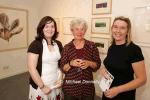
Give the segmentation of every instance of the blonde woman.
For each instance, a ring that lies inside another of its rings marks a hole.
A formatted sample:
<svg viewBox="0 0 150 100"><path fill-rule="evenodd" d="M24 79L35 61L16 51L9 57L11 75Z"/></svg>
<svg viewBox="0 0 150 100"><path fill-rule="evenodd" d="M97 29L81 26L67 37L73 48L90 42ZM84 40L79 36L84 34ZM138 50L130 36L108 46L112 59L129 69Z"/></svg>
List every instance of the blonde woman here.
<svg viewBox="0 0 150 100"><path fill-rule="evenodd" d="M122 16L119 17L116 17L113 22L111 29L112 33L112 43L108 50L108 52L106 58L105 57L104 62L105 68L101 69L100 72L101 74L105 76L105 74L106 70L110 72L114 77L114 79L110 89L104 92L102 99L103 100L135 100L135 97L136 89L146 83L146 73L145 69L144 58L141 50L139 46L133 43L131 39L131 24L130 19ZM135 74L135 79L134 77Z"/></svg>

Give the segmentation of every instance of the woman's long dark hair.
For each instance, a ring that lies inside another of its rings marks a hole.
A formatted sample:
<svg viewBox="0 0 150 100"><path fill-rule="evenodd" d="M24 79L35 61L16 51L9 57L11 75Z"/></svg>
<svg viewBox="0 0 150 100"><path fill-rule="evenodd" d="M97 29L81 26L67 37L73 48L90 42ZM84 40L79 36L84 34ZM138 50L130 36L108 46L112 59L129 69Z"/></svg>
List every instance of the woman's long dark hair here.
<svg viewBox="0 0 150 100"><path fill-rule="evenodd" d="M54 35L52 36L51 43L53 45L53 43L52 42L53 40L56 40L57 37L58 37L58 34L60 34L57 32L57 26L55 20L52 17L49 16L46 16L41 19L37 27L37 36L36 36L36 40L42 41L44 38L47 41L44 36L44 32L43 32L43 29L48 22L52 23L51 22L54 22L55 32L54 32ZM48 42L47 42L48 43Z"/></svg>

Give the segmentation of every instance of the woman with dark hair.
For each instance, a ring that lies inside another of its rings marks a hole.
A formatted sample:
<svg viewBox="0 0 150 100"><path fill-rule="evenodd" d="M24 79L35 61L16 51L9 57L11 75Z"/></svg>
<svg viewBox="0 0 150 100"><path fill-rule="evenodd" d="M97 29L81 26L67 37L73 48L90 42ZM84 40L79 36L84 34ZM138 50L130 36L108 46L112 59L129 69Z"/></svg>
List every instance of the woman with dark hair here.
<svg viewBox="0 0 150 100"><path fill-rule="evenodd" d="M146 83L146 73L145 69L144 58L140 47L131 41L131 24L130 19L122 16L119 16L114 19L111 29L112 33L112 43L108 50L107 56L104 60L104 63L105 67L100 69L101 74L105 76L106 76L106 72L109 71L114 77L114 79L109 90L106 90L103 95L102 100L136 100L135 97L136 89ZM135 74L135 78L134 76Z"/></svg>
<svg viewBox="0 0 150 100"><path fill-rule="evenodd" d="M59 64L60 54L63 48L61 42L57 40L56 39L58 35L57 28L55 20L51 17L50 16L46 16L42 18L38 25L37 30L37 35L35 39L30 45L27 52L27 64L30 75L30 85L29 96L29 100L61 100L62 98L61 91L60 87L61 87L62 74L58 67Z"/></svg>

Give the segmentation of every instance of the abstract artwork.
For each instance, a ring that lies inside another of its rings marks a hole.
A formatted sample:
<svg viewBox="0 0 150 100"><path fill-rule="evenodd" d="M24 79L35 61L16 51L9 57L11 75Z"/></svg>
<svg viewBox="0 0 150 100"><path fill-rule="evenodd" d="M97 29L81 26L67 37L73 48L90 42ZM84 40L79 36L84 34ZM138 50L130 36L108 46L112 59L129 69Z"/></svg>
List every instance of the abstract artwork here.
<svg viewBox="0 0 150 100"><path fill-rule="evenodd" d="M99 50L100 53L106 54L109 46L109 39L107 38L96 37L92 37L91 39L95 44Z"/></svg>
<svg viewBox="0 0 150 100"><path fill-rule="evenodd" d="M107 14L111 13L111 2L113 1L109 0L93 0L92 5L92 14Z"/></svg>
<svg viewBox="0 0 150 100"><path fill-rule="evenodd" d="M0 43L1 43L0 47L0 51L3 51L12 50L26 48L28 44L28 24L27 26L28 22L28 11L24 9L13 8L5 7L1 7L0 5Z"/></svg>
<svg viewBox="0 0 150 100"><path fill-rule="evenodd" d="M92 21L91 25L93 26L91 28L92 30L91 29L92 33L103 33L107 34L110 33L110 22L111 24L110 18L106 17L102 18L93 18Z"/></svg>

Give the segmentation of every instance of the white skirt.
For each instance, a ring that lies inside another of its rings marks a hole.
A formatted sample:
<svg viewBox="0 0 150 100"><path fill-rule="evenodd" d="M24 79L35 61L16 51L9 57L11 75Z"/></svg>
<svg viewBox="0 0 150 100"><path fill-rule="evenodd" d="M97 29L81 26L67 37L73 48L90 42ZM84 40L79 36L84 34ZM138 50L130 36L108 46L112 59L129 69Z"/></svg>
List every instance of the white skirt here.
<svg viewBox="0 0 150 100"><path fill-rule="evenodd" d="M29 100L63 100L63 97L61 89L53 89L50 94L46 95L40 90L42 89L39 89L39 87L36 89L34 89L30 84L29 98Z"/></svg>

